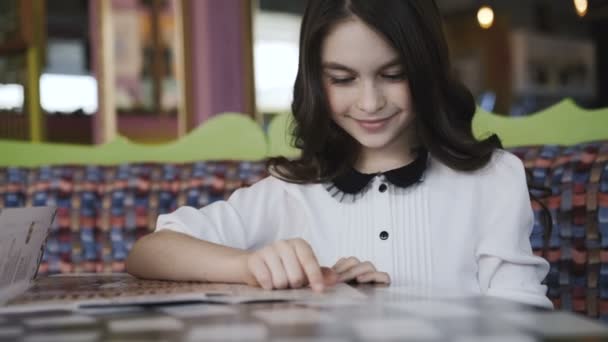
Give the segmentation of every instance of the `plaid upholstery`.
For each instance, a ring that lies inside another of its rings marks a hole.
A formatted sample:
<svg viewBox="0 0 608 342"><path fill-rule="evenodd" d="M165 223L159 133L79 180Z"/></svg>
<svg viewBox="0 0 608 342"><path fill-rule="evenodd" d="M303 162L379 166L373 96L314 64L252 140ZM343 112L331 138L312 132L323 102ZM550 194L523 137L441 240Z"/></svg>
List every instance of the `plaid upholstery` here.
<svg viewBox="0 0 608 342"><path fill-rule="evenodd" d="M176 165L148 164L121 165L114 167L79 167L69 166L26 169L16 168L0 169L0 207L10 207L56 205L58 212L48 239L39 274L47 274L81 272L122 272L125 268L124 261L135 240L155 229L157 215L170 212L183 205L198 207L204 206L214 201L227 198L235 189L255 183L267 175L263 162L200 162L200 163Z"/></svg>
<svg viewBox="0 0 608 342"><path fill-rule="evenodd" d="M182 205L201 207L219 199L225 199L237 188L251 184L266 176L263 162L204 162L191 164L172 165L166 164L135 164L112 167L79 167L69 166L26 169L14 168L0 169L0 207L13 207L52 204L58 206L58 215L47 243L40 274L79 272L124 272L124 261L135 240L153 229L158 214L169 212ZM535 190L531 191L548 207L552 215L553 228L546 244L543 238L544 226L541 219L541 205L532 202L536 220L531 237L531 243L535 253L549 260L551 268L545 281L549 288L548 295L557 308L577 312L608 321L608 141L567 147L545 146L515 148L510 150L523 160L533 184L547 188L546 192Z"/></svg>
<svg viewBox="0 0 608 342"><path fill-rule="evenodd" d="M535 253L544 257L550 262L551 268L545 281L549 288L548 295L557 308L577 312L608 321L608 142L600 142L566 147L550 146L519 148L511 150L523 160L527 170L531 173L533 184L546 187L549 192L545 193L533 190L532 193L538 196L551 212L553 228L546 245L543 240L543 232L545 228L541 222L541 205L532 202L536 220L531 239L531 243Z"/></svg>

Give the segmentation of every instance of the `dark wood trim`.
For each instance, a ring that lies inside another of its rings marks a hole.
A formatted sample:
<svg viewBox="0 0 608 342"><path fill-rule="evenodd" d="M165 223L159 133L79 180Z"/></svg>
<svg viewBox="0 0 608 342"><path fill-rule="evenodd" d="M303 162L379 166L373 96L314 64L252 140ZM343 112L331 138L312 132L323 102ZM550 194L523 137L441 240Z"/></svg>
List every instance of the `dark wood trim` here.
<svg viewBox="0 0 608 342"><path fill-rule="evenodd" d="M181 37L182 41L183 66L182 67L184 71L183 86L183 91L185 95L184 112L186 133L195 128L195 117L193 111L193 80L194 74L192 66L192 29L192 0L182 0L181 12L183 28L182 27L183 36Z"/></svg>
<svg viewBox="0 0 608 342"><path fill-rule="evenodd" d="M17 140L28 141L30 136L29 131L29 117L23 113L10 112L6 111L0 111L0 138L8 140Z"/></svg>
<svg viewBox="0 0 608 342"><path fill-rule="evenodd" d="M0 54L5 55L24 53L28 47L32 44L33 36L33 26L30 22L33 14L33 0L15 0L19 7L18 13L19 19L18 30L12 38L6 41L0 43Z"/></svg>
<svg viewBox="0 0 608 342"><path fill-rule="evenodd" d="M10 55L23 53L25 52L27 48L27 44L21 40L16 39L12 39L7 42L3 43L0 47L0 55Z"/></svg>
<svg viewBox="0 0 608 342"><path fill-rule="evenodd" d="M33 6L33 1L37 0L18 0L20 4L20 16L21 14L20 23L20 36L21 40L26 44L24 45L29 45L32 43L34 36L34 28L30 21L32 20Z"/></svg>
<svg viewBox="0 0 608 342"><path fill-rule="evenodd" d="M160 23L162 7L162 0L152 0L152 5L150 9L151 13L151 22L152 44L153 49L151 70L153 81L153 96L154 110L160 112L162 108L162 104L164 69L163 61L162 40Z"/></svg>

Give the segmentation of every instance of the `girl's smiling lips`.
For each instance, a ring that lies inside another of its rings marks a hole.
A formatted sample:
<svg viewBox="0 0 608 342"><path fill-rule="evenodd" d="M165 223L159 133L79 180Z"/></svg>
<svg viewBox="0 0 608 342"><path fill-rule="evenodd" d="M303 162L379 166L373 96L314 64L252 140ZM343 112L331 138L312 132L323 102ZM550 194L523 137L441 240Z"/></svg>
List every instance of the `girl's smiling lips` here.
<svg viewBox="0 0 608 342"><path fill-rule="evenodd" d="M381 131L386 127L388 123L396 114L393 114L389 116L384 118L371 120L362 120L354 118L352 119L360 126L364 129L369 132L377 132Z"/></svg>

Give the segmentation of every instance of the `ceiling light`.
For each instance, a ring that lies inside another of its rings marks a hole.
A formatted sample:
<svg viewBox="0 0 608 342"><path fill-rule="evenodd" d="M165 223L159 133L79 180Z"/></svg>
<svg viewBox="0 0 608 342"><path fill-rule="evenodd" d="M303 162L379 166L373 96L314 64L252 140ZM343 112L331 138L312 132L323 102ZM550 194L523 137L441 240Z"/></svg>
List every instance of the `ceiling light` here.
<svg viewBox="0 0 608 342"><path fill-rule="evenodd" d="M479 24L482 28L486 29L490 28L493 24L494 20L494 13L491 7L487 6L481 6L477 13L477 17Z"/></svg>
<svg viewBox="0 0 608 342"><path fill-rule="evenodd" d="M584 17L586 15L588 8L588 1L586 0L573 0L574 5L577 13L580 17Z"/></svg>

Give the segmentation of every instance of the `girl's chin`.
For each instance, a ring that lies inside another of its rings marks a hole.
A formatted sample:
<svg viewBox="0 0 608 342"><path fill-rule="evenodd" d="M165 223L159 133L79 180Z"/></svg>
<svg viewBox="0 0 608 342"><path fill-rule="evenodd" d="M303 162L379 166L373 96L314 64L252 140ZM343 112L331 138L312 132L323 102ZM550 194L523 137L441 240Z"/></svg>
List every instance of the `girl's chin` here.
<svg viewBox="0 0 608 342"><path fill-rule="evenodd" d="M389 144L390 140L388 139L360 139L356 139L362 147L368 149L379 150L385 147Z"/></svg>

